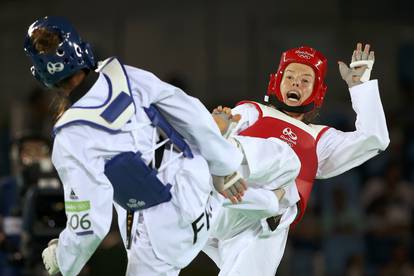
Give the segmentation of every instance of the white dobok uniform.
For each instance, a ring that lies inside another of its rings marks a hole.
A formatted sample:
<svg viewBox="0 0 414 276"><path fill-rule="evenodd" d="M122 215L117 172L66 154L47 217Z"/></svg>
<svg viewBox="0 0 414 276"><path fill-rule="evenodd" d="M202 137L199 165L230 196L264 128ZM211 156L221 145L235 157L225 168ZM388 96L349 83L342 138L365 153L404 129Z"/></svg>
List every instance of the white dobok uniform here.
<svg viewBox="0 0 414 276"><path fill-rule="evenodd" d="M198 99L189 96L179 89L160 80L150 72L128 66L124 66L116 59L110 59L98 68L99 75L96 81L90 88L61 118L55 126L55 136L52 159L64 186L64 193L67 225L60 235L56 254L59 267L62 275L77 275L110 229L112 219L113 187L104 173L105 162L120 153L129 151L142 153L142 158L148 165L153 158L155 143L158 136L143 108L155 104L175 129L184 137L191 148L194 158L191 159L180 157L158 175L164 183L171 184L172 200L138 212L134 217L132 229L132 245L128 253L128 275L175 275L195 257L204 245L208 236L208 225L221 206L222 197L213 190L210 174L221 175L228 175L237 170L243 159L241 152L220 135L220 131L209 113ZM126 244L126 210L115 204L118 215L119 228L123 239ZM171 156L179 157L177 152L171 151L165 159L167 163ZM110 114L105 113L108 109L112 110Z"/></svg>
<svg viewBox="0 0 414 276"><path fill-rule="evenodd" d="M161 81L149 72L127 66L122 67L117 60L109 60L98 69L100 76L89 91L66 112L54 127L56 135L53 154L53 161L64 184L66 213L68 218L67 228L60 234L57 252L58 265L63 275L76 275L108 232L111 221L113 189L104 173L105 161L120 153L128 151L140 152L148 164L153 158L156 139L155 130L142 108L154 103L172 125L184 136L191 148L194 158L184 158L174 151L166 149L158 177L165 183L171 184L172 200L136 213L132 230L132 246L128 253L128 266L127 275L175 275L193 259L206 243L209 232L221 207L223 198L213 190L210 174L226 175L238 169L243 159L242 171L244 176L263 181L276 178L281 179L275 187L283 186L297 196L294 180L300 167L300 162L285 143L273 138L267 139L243 137L238 140L243 146L243 152L223 138L212 118L198 100L185 94L181 90ZM270 202L261 208L270 216L280 209L274 193L270 191L254 193L254 183L245 197L244 206L250 201ZM118 112L115 120L110 124L97 115L105 113L124 91L130 91L133 101ZM127 244L126 229L126 211L114 202L118 215L118 221L123 240ZM263 150L275 158L259 163Z"/></svg>
<svg viewBox="0 0 414 276"><path fill-rule="evenodd" d="M243 204L223 208L217 220L208 243L204 250L215 262L220 269L220 276L252 275L269 276L274 276L283 255L288 234L289 226L294 220L298 213L294 193L286 193L279 203L280 210L276 213L282 215L279 224L275 230L271 231L266 221L266 212L260 210L254 215L254 211L250 208L244 211ZM361 164L386 149L389 143L389 137L384 113L379 94L377 80L373 80L350 88L352 106L357 116L355 125L357 130L350 132L343 132L330 127L319 137L316 150L317 160L317 167L316 178L322 179L336 176ZM232 114L241 114L241 119L230 134L237 139L241 139L236 135L251 126L258 120L259 112L253 104L246 103L237 106L232 110ZM265 206L264 202L255 202L258 206ZM265 149L262 157L267 158ZM251 217L257 218L253 224ZM258 189L257 193L264 192ZM262 162L261 158L256 162ZM264 185L265 189L270 187Z"/></svg>

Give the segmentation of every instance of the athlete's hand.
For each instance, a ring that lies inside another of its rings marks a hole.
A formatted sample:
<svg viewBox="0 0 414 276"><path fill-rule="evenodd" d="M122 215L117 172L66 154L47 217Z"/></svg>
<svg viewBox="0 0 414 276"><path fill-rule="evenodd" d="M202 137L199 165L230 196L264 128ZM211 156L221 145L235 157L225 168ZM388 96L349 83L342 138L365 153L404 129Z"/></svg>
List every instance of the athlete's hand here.
<svg viewBox="0 0 414 276"><path fill-rule="evenodd" d="M58 243L58 239L52 239L48 244L47 248L43 250L42 255L43 260L45 268L49 274L50 275L54 275L58 273L60 271L58 266L56 254L56 250Z"/></svg>
<svg viewBox="0 0 414 276"><path fill-rule="evenodd" d="M242 197L244 196L244 192L247 188L247 183L241 176L241 175L236 172L234 174L227 176L218 176L212 175L213 181L214 186L216 190L226 198L227 198L234 204L242 201Z"/></svg>
<svg viewBox="0 0 414 276"><path fill-rule="evenodd" d="M231 112L231 108L227 107L218 106L213 110L212 114L213 118L218 126L222 135L227 138L229 134L228 132L231 130L231 125L233 124L237 124L241 118L240 114L232 115Z"/></svg>
<svg viewBox="0 0 414 276"><path fill-rule="evenodd" d="M348 85L349 88L367 81L370 79L371 72L375 59L374 51L370 51L370 45L366 44L362 52L362 44L358 42L355 50L354 50L349 68L344 62L340 61L338 63L341 76L345 81Z"/></svg>

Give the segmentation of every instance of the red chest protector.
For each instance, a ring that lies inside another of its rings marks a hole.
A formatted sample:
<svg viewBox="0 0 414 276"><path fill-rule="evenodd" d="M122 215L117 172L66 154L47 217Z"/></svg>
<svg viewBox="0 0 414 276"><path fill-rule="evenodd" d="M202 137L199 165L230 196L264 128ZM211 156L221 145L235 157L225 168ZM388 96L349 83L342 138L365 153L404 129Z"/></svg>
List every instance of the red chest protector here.
<svg viewBox="0 0 414 276"><path fill-rule="evenodd" d="M320 136L329 128L325 126L313 125L308 125L281 112L275 109L255 102L248 101L244 101L237 104L239 105L247 103L254 105L259 112L259 118L253 125L238 134L244 136L265 138L274 137L282 140L289 144L295 152L300 160L301 164L301 168L296 181L297 188L300 196L300 200L298 204L299 210L298 214L293 224L297 224L304 215L311 192L314 180L316 176L318 165L318 161L316 151L316 146Z"/></svg>

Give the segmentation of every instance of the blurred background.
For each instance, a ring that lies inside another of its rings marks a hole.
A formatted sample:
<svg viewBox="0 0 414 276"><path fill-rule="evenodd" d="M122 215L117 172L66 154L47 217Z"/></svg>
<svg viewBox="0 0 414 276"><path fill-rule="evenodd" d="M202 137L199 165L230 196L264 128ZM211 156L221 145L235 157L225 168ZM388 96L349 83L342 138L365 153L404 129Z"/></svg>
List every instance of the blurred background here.
<svg viewBox="0 0 414 276"><path fill-rule="evenodd" d="M218 104L231 106L243 99L261 100L266 90L269 74L276 70L281 52L289 48L308 45L318 49L326 55L329 61L327 83L329 88L318 122L347 131L354 130L355 117L346 84L340 77L337 65L338 60L349 62L357 42L370 43L377 57L371 77L379 80L380 90L392 142L387 151L363 165L338 177L316 182L310 205L303 221L290 236L285 254L277 275L394 275L414 275L413 211L414 203L414 100L414 0L359 1L353 0L278 1L262 0L231 0L131 1L119 0L109 4L98 1L56 1L0 0L0 98L0 276L43 275L40 253L50 238L55 238L66 223L61 186L50 162L52 115L49 110L52 96L32 78L29 69L29 61L23 51L23 40L28 26L37 18L47 15L62 15L68 17L85 40L91 43L99 60L115 55L127 64L149 70L162 79L182 88L189 94L199 98L210 110ZM115 225L113 229L80 275L125 275L126 256ZM217 268L205 255L201 254L181 275L217 275Z"/></svg>

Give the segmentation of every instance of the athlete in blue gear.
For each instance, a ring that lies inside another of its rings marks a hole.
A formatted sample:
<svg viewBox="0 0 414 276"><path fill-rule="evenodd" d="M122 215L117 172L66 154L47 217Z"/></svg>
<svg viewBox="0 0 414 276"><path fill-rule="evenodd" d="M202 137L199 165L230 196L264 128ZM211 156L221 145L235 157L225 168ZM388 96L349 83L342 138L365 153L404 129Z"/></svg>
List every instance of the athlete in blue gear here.
<svg viewBox="0 0 414 276"><path fill-rule="evenodd" d="M150 72L122 64L117 58L110 58L100 63L96 62L89 44L83 41L69 22L65 18L48 16L35 21L29 28L25 41L24 47L33 64L31 73L46 87L58 90L69 102L68 108L62 109L54 129L55 136L52 159L64 186L65 207L67 218L67 226L57 239L52 240L42 254L48 274L77 275L108 232L112 219L112 207L114 203L118 216L118 221L122 237L127 248L129 261L127 275L175 275L195 257L205 244L210 226L214 221L216 212L220 209L223 198L220 193L234 202L240 201L246 187L245 183L235 172L241 164L243 157L241 152L222 137L210 114L198 100L187 95L183 91L160 80ZM158 143L160 133L172 144L164 155L162 166L155 169L154 150L165 142Z"/></svg>

